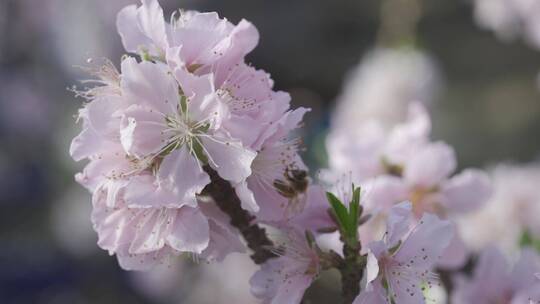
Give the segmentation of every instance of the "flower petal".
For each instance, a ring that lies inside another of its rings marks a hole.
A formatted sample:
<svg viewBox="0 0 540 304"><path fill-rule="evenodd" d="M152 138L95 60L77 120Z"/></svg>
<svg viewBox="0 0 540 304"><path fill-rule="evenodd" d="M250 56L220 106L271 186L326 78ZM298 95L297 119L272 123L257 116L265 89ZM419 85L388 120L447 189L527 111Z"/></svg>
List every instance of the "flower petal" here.
<svg viewBox="0 0 540 304"><path fill-rule="evenodd" d="M196 199L196 195L201 193L205 186L210 183L210 179L207 173L203 171L201 165L197 160L195 156L190 153L185 145L184 145L166 156L161 164L158 172L158 176L161 183L168 183L172 192L179 197L181 201L193 206L197 204Z"/></svg>
<svg viewBox="0 0 540 304"><path fill-rule="evenodd" d="M248 149L243 147L241 142L229 138L224 136L205 136L200 138L203 146L208 153L209 154L210 164L218 173L221 177L233 183L237 184L241 182L251 175L251 164L256 156L256 153Z"/></svg>
<svg viewBox="0 0 540 304"><path fill-rule="evenodd" d="M228 117L228 112L226 107L218 98L214 85L214 78L213 74L208 74L201 76L197 76L189 72L183 68L176 68L174 71L174 75L181 87L183 94L188 97L187 104L190 118L196 121L207 121L213 129L219 128L222 119Z"/></svg>
<svg viewBox="0 0 540 304"><path fill-rule="evenodd" d="M132 105L123 112L123 116L121 121L120 140L126 152L139 158L143 158L152 154L159 152L167 144L169 135L163 133L166 127L164 119L160 114L150 108L137 105Z"/></svg>
<svg viewBox="0 0 540 304"><path fill-rule="evenodd" d="M146 46L152 44L151 39L147 37L144 33L142 33L139 27L133 25L137 24L137 15L138 9L136 5L130 5L125 7L118 13L117 18L116 24L123 43L124 47L128 52L137 53L140 46Z"/></svg>
<svg viewBox="0 0 540 304"><path fill-rule="evenodd" d="M437 266L444 269L456 269L462 266L466 263L468 257L469 251L460 235L457 233L455 233L448 246L445 250L438 262ZM457 228L455 224L453 224L455 232Z"/></svg>
<svg viewBox="0 0 540 304"><path fill-rule="evenodd" d="M405 165L404 173L404 177L408 184L412 186L418 186L427 189L438 185L454 171L456 166L456 158L454 150L449 146L442 142L437 142L428 144L421 149L410 158Z"/></svg>
<svg viewBox="0 0 540 304"><path fill-rule="evenodd" d="M260 208L259 207L255 199L255 197L253 193L248 187L247 181L243 181L235 185L235 191L241 202L241 205L243 209L248 210L254 212L258 212Z"/></svg>
<svg viewBox="0 0 540 304"><path fill-rule="evenodd" d="M288 276L285 261L279 258L277 259L272 259L262 265L261 269L254 274L250 280L251 289L251 293L256 297L264 300L264 303L277 304L287 303L294 304L299 304L305 291L311 284L313 278L311 276L298 273Z"/></svg>
<svg viewBox="0 0 540 304"><path fill-rule="evenodd" d="M274 189L273 185L266 182L256 174L254 174L247 178L248 187L254 194L255 199L260 209L257 214L257 220L265 222L278 222L286 218L285 214L286 212L286 208L289 202L288 199L281 195Z"/></svg>
<svg viewBox="0 0 540 304"><path fill-rule="evenodd" d="M373 282L378 276L379 272L379 267L377 259L375 255L370 251L369 251L367 255L367 259L365 279L364 287L368 288L367 287L367 284L369 284Z"/></svg>
<svg viewBox="0 0 540 304"><path fill-rule="evenodd" d="M175 185L167 182L162 183L157 179L150 175L139 175L131 178L129 184L125 187L124 199L127 205L134 208L157 208L161 207L178 208L185 205L194 207L196 204L196 200L194 200L194 196L187 192L180 193L175 187ZM194 189L189 189L194 191Z"/></svg>
<svg viewBox="0 0 540 304"><path fill-rule="evenodd" d="M381 125L373 121L368 121L357 128L344 130L336 129L328 135L326 145L330 157L329 162L330 168L338 172L348 172L353 171L355 180L362 180L380 175L384 170L381 160L381 150L384 144L385 133ZM352 169L351 164L355 165Z"/></svg>
<svg viewBox="0 0 540 304"><path fill-rule="evenodd" d="M352 304L387 304L388 302L384 293L384 290L381 284L380 280L377 280L372 283L368 285L365 289L361 289L361 291Z"/></svg>
<svg viewBox="0 0 540 304"><path fill-rule="evenodd" d="M246 248L240 239L237 230L230 225L230 220L228 216L220 210L214 202L205 203L199 202L199 207L203 213L208 219L210 231L210 240L207 248L201 253L201 257L210 261L221 261L229 254L234 252L243 253L245 252Z"/></svg>
<svg viewBox="0 0 540 304"><path fill-rule="evenodd" d="M412 220L411 216L412 214L412 204L409 202L404 202L394 206L390 211L386 222L387 232L386 238L386 243L389 248L393 247L398 244L398 243L408 231Z"/></svg>
<svg viewBox="0 0 540 304"><path fill-rule="evenodd" d="M445 183L443 185L441 190L442 202L450 211L460 213L473 211L479 209L489 198L491 196L492 190L491 184L488 176L482 170L468 169L453 177Z"/></svg>
<svg viewBox="0 0 540 304"><path fill-rule="evenodd" d="M218 14L214 12L209 12L201 13L193 11L186 11L182 17L182 24L173 28L170 34L170 46L176 46L183 45L180 54L187 65L210 65L223 56L223 53L214 52L215 46L228 36L234 26L227 21L219 18Z"/></svg>
<svg viewBox="0 0 540 304"><path fill-rule="evenodd" d="M164 236L168 233L172 225L172 222L176 213L176 209L156 209L152 208L140 210L144 215L140 222L134 223L136 227L135 235L129 247L129 253L134 254L144 254L162 249L165 244Z"/></svg>
<svg viewBox="0 0 540 304"><path fill-rule="evenodd" d="M113 113L122 106L121 102L115 98L98 98L87 104L79 112L79 118L83 120L83 129L81 133L73 139L70 148L70 154L74 160L78 161L96 154L107 151L107 147L114 139L114 135L118 132L120 119L112 117Z"/></svg>
<svg viewBox="0 0 540 304"><path fill-rule="evenodd" d="M116 253L119 264L124 270L147 271L153 268L158 264L171 263L166 261L168 260L172 254L172 250L169 248L163 248L163 249L156 251L143 254L131 254L126 251L128 250L123 250Z"/></svg>
<svg viewBox="0 0 540 304"><path fill-rule="evenodd" d="M122 73L121 82L122 94L125 100L129 101L133 104L137 104L142 106L146 106L163 114L168 115L177 112L177 106L179 102L178 85L173 76L169 74L167 66L161 63L153 63L146 61L138 63L134 58L130 57L123 60L121 64L121 69Z"/></svg>
<svg viewBox="0 0 540 304"><path fill-rule="evenodd" d="M162 56L168 44L167 39L163 11L157 0L142 0L142 6L138 8L136 5L131 5L124 8L118 13L117 20L117 28L122 40L125 49L129 52L136 53L143 49L149 52L153 56Z"/></svg>
<svg viewBox="0 0 540 304"><path fill-rule="evenodd" d="M202 253L207 247L210 240L208 220L206 218L198 208L183 207L178 210L177 215L175 219L170 233L166 239L167 244L172 247L172 248L181 252L190 252L198 254Z"/></svg>
<svg viewBox="0 0 540 304"><path fill-rule="evenodd" d="M397 275L390 274L387 279L388 280L389 288L388 292L392 297L395 303L404 304L425 304L424 296L420 286L421 281L419 276L417 280L413 279L407 280L405 276L400 276L398 271L396 270Z"/></svg>
<svg viewBox="0 0 540 304"><path fill-rule="evenodd" d="M299 304L307 288L311 285L313 278L308 275L301 275L292 277L284 284L280 287L272 301L271 304L279 304L284 303Z"/></svg>
<svg viewBox="0 0 540 304"><path fill-rule="evenodd" d="M535 284L540 284L540 277L536 277L540 272L540 255L532 248L524 248L518 261L514 266L514 268L511 274L512 282L514 286L514 290L527 286L531 286Z"/></svg>
<svg viewBox="0 0 540 304"><path fill-rule="evenodd" d="M479 258L478 262L474 271L473 276L478 284L470 286L479 291L483 290L504 291L511 282L509 272L510 274L510 267L504 255L499 250L494 247L487 247L482 253Z"/></svg>
<svg viewBox="0 0 540 304"><path fill-rule="evenodd" d="M367 194L362 198L365 200L364 207L371 212L376 212L381 211L385 213L387 212L397 203L405 201L408 197L408 188L407 186L400 177L388 175L382 175L363 182L361 188L365 190Z"/></svg>
<svg viewBox="0 0 540 304"><path fill-rule="evenodd" d="M304 115L312 109L302 107L285 113L279 120L275 122L271 122L266 131L261 136L260 142L273 142L281 140L286 138L294 129L298 128L302 120Z"/></svg>
<svg viewBox="0 0 540 304"><path fill-rule="evenodd" d="M409 105L407 121L401 124L396 125L388 136L388 139L384 149L384 154L388 159L389 162L396 164L403 164L412 156L416 153L418 148L425 144L429 139L429 134L431 130L431 122L428 114L423 104L419 102L414 102Z"/></svg>
<svg viewBox="0 0 540 304"><path fill-rule="evenodd" d="M395 254L395 259L401 262L406 263L417 269L430 269L447 248L454 234L453 226L449 221L441 220L436 216L431 214L425 213L420 220L418 224L412 231Z"/></svg>

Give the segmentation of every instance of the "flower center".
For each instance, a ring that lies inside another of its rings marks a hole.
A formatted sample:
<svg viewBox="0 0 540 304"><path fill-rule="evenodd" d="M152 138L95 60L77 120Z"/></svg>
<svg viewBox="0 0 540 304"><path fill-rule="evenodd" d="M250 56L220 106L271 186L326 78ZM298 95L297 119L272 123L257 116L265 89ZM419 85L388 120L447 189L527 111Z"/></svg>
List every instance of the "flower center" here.
<svg viewBox="0 0 540 304"><path fill-rule="evenodd" d="M437 187L429 189L419 187L415 187L409 194L409 199L412 204L413 211L416 217L419 218L426 212L432 213L436 214L441 217L446 217L446 211L444 207L439 203L432 198L430 196L438 191Z"/></svg>
<svg viewBox="0 0 540 304"><path fill-rule="evenodd" d="M205 136L210 127L208 120L198 121L191 120L189 116L188 101L187 96L181 95L178 107L178 111L172 115L165 116L165 129L161 132L170 136L164 146L157 155L162 157L179 148L186 145L191 153L201 160L205 159L202 144L198 137L201 136Z"/></svg>

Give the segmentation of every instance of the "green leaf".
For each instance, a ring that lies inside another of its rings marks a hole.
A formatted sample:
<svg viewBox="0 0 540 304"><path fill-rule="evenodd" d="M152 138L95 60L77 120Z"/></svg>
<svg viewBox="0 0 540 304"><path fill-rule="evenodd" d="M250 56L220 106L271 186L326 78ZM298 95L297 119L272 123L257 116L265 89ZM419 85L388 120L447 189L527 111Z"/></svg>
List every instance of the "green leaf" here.
<svg viewBox="0 0 540 304"><path fill-rule="evenodd" d="M341 226L342 230L347 231L349 226L348 219L349 219L348 212L348 211L341 201L332 193L330 192L326 192L326 196L335 214L340 226Z"/></svg>
<svg viewBox="0 0 540 304"><path fill-rule="evenodd" d="M363 208L360 205L360 198L361 192L359 187L355 187L352 183L352 196L347 208L333 193L327 192L326 193L327 198L332 208L332 213L339 227L341 235L346 243L351 247L355 248L359 246L358 234L359 218Z"/></svg>
<svg viewBox="0 0 540 304"><path fill-rule="evenodd" d="M352 186L353 195L352 200L351 199L349 210L350 208L350 216L351 226L354 227L355 235L357 234L358 223L360 204L360 187L355 188L354 183Z"/></svg>

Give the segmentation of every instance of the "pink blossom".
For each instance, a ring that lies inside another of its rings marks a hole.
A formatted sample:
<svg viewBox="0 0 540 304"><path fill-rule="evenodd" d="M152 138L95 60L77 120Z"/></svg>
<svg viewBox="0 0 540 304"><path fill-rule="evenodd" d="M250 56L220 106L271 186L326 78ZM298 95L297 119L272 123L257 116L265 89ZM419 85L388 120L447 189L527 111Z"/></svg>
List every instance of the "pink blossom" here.
<svg viewBox="0 0 540 304"><path fill-rule="evenodd" d="M221 260L230 252L244 251L244 247L225 215L210 203L201 203L200 193L211 180L202 167L208 165L235 188L244 208L253 212L259 211L258 200L264 202L267 189L277 193L275 188L252 189L257 180L279 174L281 179L289 168L305 168L298 155L296 144L287 137L299 125L306 109L290 110L290 98L288 93L273 91L273 82L269 75L246 64L243 57L257 45L258 32L247 20L235 26L213 13L183 12L169 24L164 21L162 9L155 0L142 0L142 7L128 6L118 14L118 28L127 51L140 52L141 62L130 56L123 57L120 72L109 62L101 67L87 69L97 79L92 81L97 85L75 93L89 101L78 113L84 130L71 142L70 153L76 161L86 159L90 162L75 179L93 193L93 222L101 247L118 256L121 266L127 269L146 269L184 252L209 260Z"/></svg>
<svg viewBox="0 0 540 304"><path fill-rule="evenodd" d="M504 303L521 304L540 303L540 283L535 275L540 269L540 258L536 252L532 249L526 249L522 251L521 256L515 265L511 268L507 260L498 250L493 247L487 247L482 253L471 277L460 276L457 281L457 287L453 294L454 303L458 304L473 303L483 304L494 303Z"/></svg>
<svg viewBox="0 0 540 304"><path fill-rule="evenodd" d="M382 224L390 209L394 204L404 201L411 201L417 221L426 212L434 213L443 218L454 219L479 209L487 200L492 192L489 179L485 173L476 169L467 169L453 176L456 166L456 158L454 150L442 141L430 141L431 122L425 108L419 103L411 103L409 107L409 116L405 122L397 125L387 131L376 121L361 123L356 134L355 128L338 130L330 135L328 145L330 152L330 170L337 173L352 169L352 179L366 191L364 208L372 215L372 220L366 224L364 231L360 233L363 242L370 242L379 233L384 230ZM462 265L466 257L466 247L457 233L440 263L447 267L456 267Z"/></svg>
<svg viewBox="0 0 540 304"><path fill-rule="evenodd" d="M178 255L183 252L200 254L208 247L209 239L209 225L207 220L201 212L196 208L185 206L177 208L131 208L126 204L119 201L113 209L107 206L104 194L100 196L98 192L94 201L94 209L92 215L92 221L95 229L98 233L98 245L112 254L116 254L122 268L129 270L147 270L160 263L164 263L173 255Z"/></svg>
<svg viewBox="0 0 540 304"><path fill-rule="evenodd" d="M92 217L94 228L98 234L98 245L112 254L116 254L120 264L126 270L147 270L158 264L168 263L171 258L182 253L187 253L211 261L215 260L220 261L231 252L244 252L244 247L233 228L229 226L227 217L212 203L199 203L198 208L186 206L174 207L156 207L148 208L128 205L122 201L117 201L114 207L107 206L107 192L95 192L94 199Z"/></svg>
<svg viewBox="0 0 540 304"><path fill-rule="evenodd" d="M293 111L289 110L290 96L286 93L273 91L273 82L267 73L261 70L257 70L241 62L228 69L221 80L214 79L218 99L228 110L227 117L222 122L222 128L232 137L240 140L244 146L258 152L251 166L252 174L248 180L232 181L244 206L254 211L258 210L259 205L270 207L277 204L264 204L270 199L276 202L283 201L283 197L277 196L273 184L275 180L284 178L286 169L306 169L298 154L299 141L288 138L289 134L298 127L304 115L309 109L300 108ZM275 211L279 213L278 209L272 210L266 208L258 214L260 219L269 219L267 213ZM176 68L177 73L182 73L184 69ZM253 191L263 190L263 193L254 194ZM280 217L284 215L274 214Z"/></svg>
<svg viewBox="0 0 540 304"><path fill-rule="evenodd" d="M123 43L126 50L130 52L137 53L140 51L145 51L154 56L160 56L164 57L166 48L168 47L166 24L164 18L162 9L157 0L142 0L142 6L138 8L135 4L127 6L118 13L117 20L117 27Z"/></svg>
<svg viewBox="0 0 540 304"><path fill-rule="evenodd" d="M201 13L193 11L181 11L171 17L171 24L164 22L163 11L156 0L144 0L139 8L134 5L124 8L118 15L118 27L127 51L136 53L140 51L149 52L160 61L166 61L176 73L189 72L199 76L212 75L217 96L228 106L231 116L226 122L226 128L234 136L243 140L246 145L258 149L264 139L263 133L271 134L267 132L273 127L268 125L278 120L289 108L290 96L286 93L272 91L273 82L268 74L261 70L257 70L243 62L244 56L254 48L258 41L258 32L252 24L243 20L236 26L214 13Z"/></svg>
<svg viewBox="0 0 540 304"><path fill-rule="evenodd" d="M524 233L529 233L533 239L540 239L540 223L537 218L540 213L540 195L538 191L538 185L540 181L540 166L534 162L530 164L500 164L490 170L494 192L484 207L477 211L459 220L459 228L468 247L475 251L479 251L488 245L494 245L505 253L514 254L520 250L519 243ZM488 225L491 229L477 229Z"/></svg>
<svg viewBox="0 0 540 304"><path fill-rule="evenodd" d="M264 142L275 133L285 120L289 114L290 98L289 94L281 91L273 91L273 81L267 73L261 70L258 70L244 63L241 63L234 66L226 71L224 79L215 79L215 83L220 100L227 105L230 112L230 117L224 123L227 130L234 136L240 139L249 147L256 150L260 150ZM295 125L286 132L297 127ZM296 124L300 122L296 120Z"/></svg>
<svg viewBox="0 0 540 304"><path fill-rule="evenodd" d="M250 280L252 294L266 304L295 303L300 303L305 290L310 286L312 282L318 275L320 271L320 261L316 251L307 241L302 233L295 230L288 231L286 242L281 245L280 256L269 260L262 265L260 270L255 273Z"/></svg>
<svg viewBox="0 0 540 304"><path fill-rule="evenodd" d="M81 92L77 91L75 92L77 96L81 96L91 101L79 110L78 120L82 120L83 129L81 133L72 140L70 148L70 155L77 161L93 156L107 150L107 145L118 142L119 118L111 119L112 114L119 109L125 107L125 103L121 96L120 79L120 75L112 63L108 62L98 69L89 69L90 73L98 78L95 82L99 85Z"/></svg>
<svg viewBox="0 0 540 304"><path fill-rule="evenodd" d="M305 191L300 191L292 185L295 172L303 171L300 182L304 181L308 186L307 168L304 164L298 153L300 142L298 139L290 139L286 137L292 131L298 127L303 116L308 110L303 108L299 108L291 112L286 113L281 119L271 125L275 126L264 141L252 165L253 174L247 180L246 187L253 193L253 197L261 208L257 215L259 220L265 222L278 222L287 220L294 216L302 211L307 200L305 196ZM287 188L291 188L291 193L286 194L281 190L276 188L276 183L280 183ZM241 198L246 196L239 193Z"/></svg>
<svg viewBox="0 0 540 304"><path fill-rule="evenodd" d="M130 6L121 11L118 18L118 26L126 49L132 52L143 51L160 60L165 60L174 73L178 81L196 82L196 90L200 93L203 85L208 91L207 102L212 98L221 111L210 110L220 114L220 120L214 125L221 130L219 135L213 138L222 142L227 141L231 147L239 146L233 143L232 138L239 140L244 147L261 152L253 168L258 169L266 163L264 152L280 147L297 150L292 143L285 143L286 134L297 126L306 110L299 109L294 113L289 111L290 96L286 93L273 91L273 81L265 71L257 70L243 62L243 57L254 48L258 40L258 32L248 21L243 20L236 26L218 17L216 13L180 12L178 17L173 15L171 25L163 21L163 13L157 2L148 0L140 7ZM231 181L235 187L244 207L257 212L258 207L251 189L256 186L245 181L245 176L228 178L220 168L227 164L223 163L215 166L222 177ZM273 168L267 175L273 175L272 171L280 173L278 178L283 178L284 168L294 162L298 163L298 168L303 166L298 156L293 156L282 169ZM205 150L222 149L214 141L199 145ZM147 134L140 135L156 141L160 137ZM219 155L208 157L211 164ZM246 160L251 160L251 155L244 155ZM130 143L131 137L126 136L126 142ZM200 141L212 140L211 136Z"/></svg>
<svg viewBox="0 0 540 304"><path fill-rule="evenodd" d="M328 146L330 153L330 166L332 171L343 172L352 171L353 180L357 183L364 184L368 192L374 192L372 198L367 203L371 208L388 207L404 200L411 200L416 214L420 215L427 211L437 213L442 216L452 213L468 212L479 208L490 194L489 180L483 172L470 169L452 177L456 167L456 156L452 148L443 142L430 142L429 137L431 123L425 110L420 103L412 103L409 109L409 118L405 123L397 125L386 134L376 121L369 122L360 125L361 133L353 135L355 131L338 130L336 137L330 136ZM386 193L385 197L378 196L381 192ZM378 202L379 197L384 203Z"/></svg>
<svg viewBox="0 0 540 304"><path fill-rule="evenodd" d="M243 56L253 49L258 40L258 33L250 23L243 21L236 27L225 20L221 19L214 13L181 12L179 18L173 17L170 25L163 22L163 13L156 1L143 1L143 5L138 8L132 6L125 9L119 14L118 23L126 48L133 52L138 51L132 45L146 45L146 50L156 49L153 55L166 54L166 60L178 79L189 77L200 84L212 82L211 91L215 91L215 97L226 110L226 118L220 121L222 130L231 137L240 140L244 146L256 150L264 151L263 145L270 146L285 145L273 142L287 134L276 134L283 131L283 124L288 122L290 96L283 92L272 91L273 82L267 73L243 63ZM245 208L257 211L258 207L251 189L243 178L229 179L235 186ZM129 24L129 29L133 29L131 21L138 23L141 30L134 34L124 29L123 23ZM264 163L264 152L254 165ZM303 111L299 115L290 113L292 120L302 117ZM297 121L285 132L297 126ZM295 149L292 144L284 144ZM294 157L300 162L298 157Z"/></svg>
<svg viewBox="0 0 540 304"><path fill-rule="evenodd" d="M180 11L171 17L171 23L167 23L164 18L163 11L157 0L142 0L140 8L135 5L128 6L119 12L117 19L117 26L125 48L128 52L138 53L162 60L167 58L191 71L202 69L206 73L214 68L226 69L241 61L245 55L257 45L259 37L258 32L252 24L243 20L236 26L226 20L220 18L215 12L203 13L192 11Z"/></svg>
<svg viewBox="0 0 540 304"><path fill-rule="evenodd" d="M187 204L196 205L195 195L200 192L209 181L208 176L203 172L200 157L206 157L209 164L213 167L225 178L238 183L251 174L250 165L256 154L252 151L244 148L240 142L231 138L228 133L220 129L220 123L227 110L217 99L211 80L178 73L178 81L168 73L166 65L144 62L138 63L130 57L122 62L121 94L113 97L101 96L89 103L81 113L85 126L83 133L76 138L72 145L72 153L76 159L94 155L109 143L119 140L125 153L121 154L137 164L137 168L118 176L122 178L129 177L132 185L126 192L130 204L148 204L152 199L160 200L162 204L175 204L179 201ZM143 176L135 176L154 164L158 159L159 165L155 177ZM179 84L182 91L185 95L179 95ZM189 175L193 178L182 178Z"/></svg>
<svg viewBox="0 0 540 304"><path fill-rule="evenodd" d="M441 142L435 142L424 146L404 164L403 180L408 191L408 195L413 202L415 212L418 216L422 212L431 211L443 216L457 213L468 212L477 209L486 201L490 194L490 184L487 175L480 170L468 169L457 175L450 177L456 166L455 154L452 148Z"/></svg>
<svg viewBox="0 0 540 304"><path fill-rule="evenodd" d="M412 207L410 203L401 203L391 208L386 224L386 232L383 240L374 242L369 245L370 252L368 256L368 264L366 277L368 285L355 300L355 304L367 303L371 304L378 303L425 303L423 292L425 288L429 288L432 284L436 284L436 276L430 271L448 245L453 235L453 230L450 222L442 220L431 214L425 213L419 222L412 230L409 228L412 220Z"/></svg>
<svg viewBox="0 0 540 304"><path fill-rule="evenodd" d="M431 125L427 112L421 104L416 102L409 105L407 119L402 123L397 124L388 132L379 120L373 119L362 122L356 122L346 126L338 127L332 130L327 140L327 148L329 152L329 159L330 169L339 174L346 172L352 172L353 180L359 182L388 172L388 164L399 165L410 157L419 147L428 142Z"/></svg>
<svg viewBox="0 0 540 304"><path fill-rule="evenodd" d="M220 102L214 89L211 77L196 77L177 69L175 74L176 79L168 75L164 66L143 62L138 64L133 61L129 64L133 75L132 79L126 78L126 94L131 100L140 103L132 105L121 113L121 142L127 152L141 159L152 159L166 154L161 163L159 173L163 173L163 180L167 180L176 187L175 191L183 195L181 190L190 195L193 202L194 194L199 192L210 180L202 170L200 157L205 157L210 165L224 178L234 183L239 183L247 178L251 173L250 165L257 153L244 147L240 141L231 137L226 130L221 129L221 124L228 114L227 108ZM160 87L144 90L150 82L160 78ZM196 179L185 179L185 176L200 176ZM185 95L180 96L178 92L178 86ZM180 171L184 176L177 176ZM176 150L168 154L168 150Z"/></svg>

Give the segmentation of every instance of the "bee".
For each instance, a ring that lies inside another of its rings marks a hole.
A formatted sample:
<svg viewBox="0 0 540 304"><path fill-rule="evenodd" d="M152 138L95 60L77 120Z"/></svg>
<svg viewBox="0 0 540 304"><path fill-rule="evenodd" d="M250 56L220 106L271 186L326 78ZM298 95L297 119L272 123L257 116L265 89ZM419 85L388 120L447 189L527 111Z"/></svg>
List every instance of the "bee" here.
<svg viewBox="0 0 540 304"><path fill-rule="evenodd" d="M305 194L309 184L309 179L306 171L295 168L286 168L284 172L284 180L276 179L273 183L274 187L279 194L289 200L287 208L287 213L292 212L296 213L300 211L304 208L306 199Z"/></svg>

